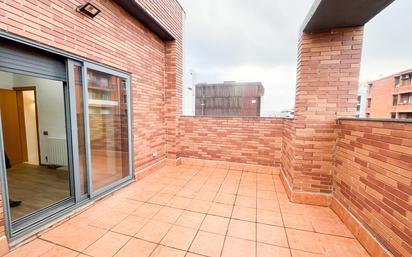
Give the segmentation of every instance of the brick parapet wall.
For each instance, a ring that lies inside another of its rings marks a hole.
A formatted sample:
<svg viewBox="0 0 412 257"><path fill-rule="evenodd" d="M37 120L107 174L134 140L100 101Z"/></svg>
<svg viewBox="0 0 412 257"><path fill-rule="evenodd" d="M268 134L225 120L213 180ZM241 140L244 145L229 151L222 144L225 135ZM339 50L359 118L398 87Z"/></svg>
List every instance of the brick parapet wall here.
<svg viewBox="0 0 412 257"><path fill-rule="evenodd" d="M283 160L283 170L293 190L305 192L324 193L331 193L332 189L333 154L336 138L336 118L354 116L356 112L356 100L358 84L363 33L363 27L350 28L336 29L312 34L302 33L299 43L298 65L296 95L295 118L289 125L289 132L286 137L284 149L290 153Z"/></svg>
<svg viewBox="0 0 412 257"><path fill-rule="evenodd" d="M234 162L274 166L280 165L281 159L282 140L284 119L264 118L220 117L185 117L180 117L179 128L179 152L181 157L197 158L202 159Z"/></svg>
<svg viewBox="0 0 412 257"><path fill-rule="evenodd" d="M402 123L391 121L339 120L338 125L338 138L335 159L334 186L333 196L355 216L378 240L396 256L412 256L412 250L412 151L412 123Z"/></svg>

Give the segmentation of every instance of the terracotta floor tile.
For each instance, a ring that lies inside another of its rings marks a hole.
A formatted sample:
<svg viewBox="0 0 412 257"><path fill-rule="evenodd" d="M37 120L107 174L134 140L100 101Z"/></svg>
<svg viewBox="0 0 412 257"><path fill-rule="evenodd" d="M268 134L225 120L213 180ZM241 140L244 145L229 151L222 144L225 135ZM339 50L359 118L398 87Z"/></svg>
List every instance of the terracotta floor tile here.
<svg viewBox="0 0 412 257"><path fill-rule="evenodd" d="M241 196L252 197L256 198L257 194L256 192L256 188L252 189L244 188L239 188L239 189L237 193L237 194Z"/></svg>
<svg viewBox="0 0 412 257"><path fill-rule="evenodd" d="M230 221L228 232L228 236L244 239L251 240L256 240L256 223L249 222L240 220L236 220L232 219Z"/></svg>
<svg viewBox="0 0 412 257"><path fill-rule="evenodd" d="M157 194L148 200L149 204L150 203L161 205L165 205L172 199L174 195L169 193L159 193Z"/></svg>
<svg viewBox="0 0 412 257"><path fill-rule="evenodd" d="M257 209L257 222L259 223L273 225L279 226L283 226L282 216L280 212L278 211L275 212L266 210Z"/></svg>
<svg viewBox="0 0 412 257"><path fill-rule="evenodd" d="M322 246L320 234L313 232L303 231L291 229L286 229L286 231L290 247L292 249L300 250L313 253L322 254L324 253L324 250Z"/></svg>
<svg viewBox="0 0 412 257"><path fill-rule="evenodd" d="M221 253L225 237L223 235L219 235L202 231L199 231L189 250L191 252L197 253L203 255L213 257L219 257Z"/></svg>
<svg viewBox="0 0 412 257"><path fill-rule="evenodd" d="M197 230L192 229L178 226L174 225L168 232L164 238L162 239L161 244L167 246L187 251L197 232Z"/></svg>
<svg viewBox="0 0 412 257"><path fill-rule="evenodd" d="M208 201L212 201L214 200L216 196L216 192L199 192L195 197L195 199L200 200Z"/></svg>
<svg viewBox="0 0 412 257"><path fill-rule="evenodd" d="M132 238L121 248L115 256L116 257L136 257L137 252L139 257L148 257L153 252L156 247L156 244L145 241L138 239Z"/></svg>
<svg viewBox="0 0 412 257"><path fill-rule="evenodd" d="M200 226L205 216L205 214L188 211L184 211L178 219L175 224L179 226L187 227L190 228L198 230Z"/></svg>
<svg viewBox="0 0 412 257"><path fill-rule="evenodd" d="M215 202L220 203L226 204L228 205L232 205L234 204L236 199L236 195L234 194L222 193L218 193L218 194L215 199Z"/></svg>
<svg viewBox="0 0 412 257"><path fill-rule="evenodd" d="M124 219L127 217L127 214L122 213L118 212L109 212L107 213L101 217L90 223L91 226L97 227L105 229L110 229L118 224Z"/></svg>
<svg viewBox="0 0 412 257"><path fill-rule="evenodd" d="M270 200L258 198L257 201L257 208L259 209L273 211L280 211L279 206L277 201Z"/></svg>
<svg viewBox="0 0 412 257"><path fill-rule="evenodd" d="M291 253L292 251L292 257L326 257L326 255L320 254L316 254L302 251L298 250L293 250L292 248Z"/></svg>
<svg viewBox="0 0 412 257"><path fill-rule="evenodd" d="M221 256L224 257L255 257L256 255L256 243L252 241L241 239L229 237L227 237L224 244L223 251Z"/></svg>
<svg viewBox="0 0 412 257"><path fill-rule="evenodd" d="M152 218L162 207L163 206L148 203L144 203L136 209L133 213L133 215L134 215L145 218Z"/></svg>
<svg viewBox="0 0 412 257"><path fill-rule="evenodd" d="M184 209L190 204L191 200L190 198L181 197L177 196L174 196L167 204L167 206L180 209Z"/></svg>
<svg viewBox="0 0 412 257"><path fill-rule="evenodd" d="M285 248L267 244L259 243L257 243L257 257L291 257L290 250L289 248Z"/></svg>
<svg viewBox="0 0 412 257"><path fill-rule="evenodd" d="M70 223L62 225L47 232L40 237L48 241L53 242L77 251L82 251L97 240L107 232L107 230L95 227L84 225L78 225Z"/></svg>
<svg viewBox="0 0 412 257"><path fill-rule="evenodd" d="M253 198L245 196L237 196L235 204L236 206L240 206L252 208L256 208L257 204L257 202L256 198Z"/></svg>
<svg viewBox="0 0 412 257"><path fill-rule="evenodd" d="M233 210L232 217L233 218L248 221L252 222L256 222L256 210L255 208L251 208L239 206L235 206Z"/></svg>
<svg viewBox="0 0 412 257"><path fill-rule="evenodd" d="M226 234L228 227L229 222L229 218L222 217L210 215L207 215L202 224L200 230L208 232L216 233L217 234L226 235Z"/></svg>
<svg viewBox="0 0 412 257"><path fill-rule="evenodd" d="M146 219L141 217L130 215L123 220L117 225L111 229L112 231L123 234L131 236L133 236L149 221Z"/></svg>
<svg viewBox="0 0 412 257"><path fill-rule="evenodd" d="M213 203L209 210L208 214L225 217L231 217L232 213L233 207L232 205L228 205L219 203Z"/></svg>
<svg viewBox="0 0 412 257"><path fill-rule="evenodd" d="M183 210L169 207L164 207L152 218L155 220L157 220L169 223L175 223L181 214L182 214Z"/></svg>
<svg viewBox="0 0 412 257"><path fill-rule="evenodd" d="M346 238L338 236L321 235L321 240L323 247L325 250L325 256L342 257L350 256L353 257L369 257L369 255L356 239Z"/></svg>
<svg viewBox="0 0 412 257"><path fill-rule="evenodd" d="M151 257L184 257L186 253L185 251L179 250L164 246L160 245L159 245L150 256Z"/></svg>
<svg viewBox="0 0 412 257"><path fill-rule="evenodd" d="M257 198L260 199L264 199L273 201L277 201L277 195L275 191L259 190L258 190L257 194Z"/></svg>
<svg viewBox="0 0 412 257"><path fill-rule="evenodd" d="M185 257L204 257L204 256L193 253L190 253L188 252Z"/></svg>
<svg viewBox="0 0 412 257"><path fill-rule="evenodd" d="M64 247L58 246L57 245L55 246L43 254L40 255L40 257L74 257L79 255L79 253L77 252Z"/></svg>
<svg viewBox="0 0 412 257"><path fill-rule="evenodd" d="M349 230L342 222L338 217L332 218L321 218L315 217L311 220L311 224L312 224L315 231L321 233L339 236L354 238L353 234L349 231Z"/></svg>
<svg viewBox="0 0 412 257"><path fill-rule="evenodd" d="M283 215L283 219L285 226L285 227L290 228L297 229L301 230L314 231L314 229L311 222L311 217L306 216L302 215L291 214L289 213L284 213Z"/></svg>
<svg viewBox="0 0 412 257"><path fill-rule="evenodd" d="M8 254L5 256L10 257L24 257L41 256L41 255L46 253L52 249L55 245L51 243L38 239L36 239L12 251Z"/></svg>
<svg viewBox="0 0 412 257"><path fill-rule="evenodd" d="M205 213L205 215L208 211L212 203L213 202L200 200L193 199L189 205L186 209L187 210L195 212Z"/></svg>
<svg viewBox="0 0 412 257"><path fill-rule="evenodd" d="M143 239L145 240L156 243L160 243L160 242L166 234L172 225L161 221L151 220L134 236L137 238Z"/></svg>
<svg viewBox="0 0 412 257"><path fill-rule="evenodd" d="M257 224L257 241L263 243L270 244L283 247L289 247L288 242L286 235L285 229L282 227L275 226L263 224Z"/></svg>
<svg viewBox="0 0 412 257"><path fill-rule="evenodd" d="M108 232L94 243L87 248L83 253L84 253L91 256L98 257L108 257L112 256L123 247L130 238L130 237L116 233L112 232Z"/></svg>
<svg viewBox="0 0 412 257"><path fill-rule="evenodd" d="M114 210L117 212L125 213L126 214L130 214L134 212L137 208L143 204L143 202L129 199L126 199L114 207Z"/></svg>

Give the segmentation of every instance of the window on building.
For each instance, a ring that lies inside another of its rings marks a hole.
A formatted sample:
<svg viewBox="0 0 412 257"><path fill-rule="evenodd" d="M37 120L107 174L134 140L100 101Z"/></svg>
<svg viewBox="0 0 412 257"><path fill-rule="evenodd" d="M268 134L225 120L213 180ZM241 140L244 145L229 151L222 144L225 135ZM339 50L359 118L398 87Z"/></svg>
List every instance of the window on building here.
<svg viewBox="0 0 412 257"><path fill-rule="evenodd" d="M396 76L398 77L395 77L395 87L399 87L400 83L400 76Z"/></svg>
<svg viewBox="0 0 412 257"><path fill-rule="evenodd" d="M367 104L368 108L372 107L371 106L371 100L373 99L369 98Z"/></svg>
<svg viewBox="0 0 412 257"><path fill-rule="evenodd" d="M398 95L394 95L393 98L393 106L396 106L398 103Z"/></svg>
<svg viewBox="0 0 412 257"><path fill-rule="evenodd" d="M371 83L368 84L369 88L369 91L371 91L373 87L373 84Z"/></svg>
<svg viewBox="0 0 412 257"><path fill-rule="evenodd" d="M357 112L359 112L361 107L358 103L357 108Z"/></svg>
<svg viewBox="0 0 412 257"><path fill-rule="evenodd" d="M400 113L399 116L400 119L412 119L412 112L409 112L405 113Z"/></svg>
<svg viewBox="0 0 412 257"><path fill-rule="evenodd" d="M366 113L366 117L369 118L370 117L370 113Z"/></svg>
<svg viewBox="0 0 412 257"><path fill-rule="evenodd" d="M410 74L403 74L401 77L402 82L402 86L407 86L411 85L412 73Z"/></svg>
<svg viewBox="0 0 412 257"><path fill-rule="evenodd" d="M362 96L358 96L357 99L358 104L361 104Z"/></svg>
<svg viewBox="0 0 412 257"><path fill-rule="evenodd" d="M396 119L396 113L392 112L391 115L391 119Z"/></svg>

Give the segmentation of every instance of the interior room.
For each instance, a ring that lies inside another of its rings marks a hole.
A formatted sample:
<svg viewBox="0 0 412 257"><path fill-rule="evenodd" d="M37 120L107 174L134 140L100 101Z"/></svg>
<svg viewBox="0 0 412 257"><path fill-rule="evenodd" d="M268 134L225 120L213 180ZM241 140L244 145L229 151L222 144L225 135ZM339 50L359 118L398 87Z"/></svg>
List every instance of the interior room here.
<svg viewBox="0 0 412 257"><path fill-rule="evenodd" d="M63 82L50 80L29 76L0 71L0 105L4 143L5 156L6 162L10 209L12 222L43 208L70 197L66 133L65 103Z"/></svg>

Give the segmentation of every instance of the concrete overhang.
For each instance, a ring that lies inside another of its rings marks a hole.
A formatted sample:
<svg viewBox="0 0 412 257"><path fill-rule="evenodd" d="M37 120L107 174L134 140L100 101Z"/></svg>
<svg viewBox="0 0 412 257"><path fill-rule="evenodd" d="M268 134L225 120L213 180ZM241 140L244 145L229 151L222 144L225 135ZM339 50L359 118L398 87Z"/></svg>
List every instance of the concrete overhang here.
<svg viewBox="0 0 412 257"><path fill-rule="evenodd" d="M393 2L395 0L315 0L313 5L304 22L301 30L306 33L317 32L337 28L363 26Z"/></svg>
<svg viewBox="0 0 412 257"><path fill-rule="evenodd" d="M147 28L157 35L161 39L164 41L170 41L175 40L175 37L165 28L151 15L139 4L134 0L114 0L118 4L130 14Z"/></svg>

